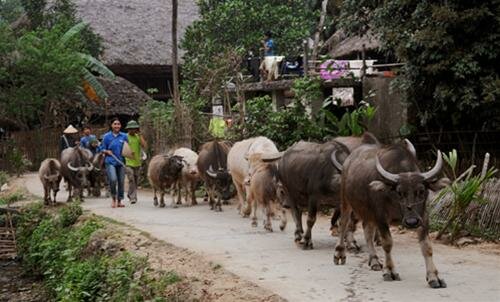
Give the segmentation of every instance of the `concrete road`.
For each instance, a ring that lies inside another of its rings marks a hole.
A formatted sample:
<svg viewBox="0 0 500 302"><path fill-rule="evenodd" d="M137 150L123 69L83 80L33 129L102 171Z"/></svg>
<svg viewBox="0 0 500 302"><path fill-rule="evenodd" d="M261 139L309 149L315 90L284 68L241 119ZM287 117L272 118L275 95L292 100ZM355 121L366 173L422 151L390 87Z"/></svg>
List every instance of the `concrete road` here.
<svg viewBox="0 0 500 302"><path fill-rule="evenodd" d="M367 264L367 254L361 229L357 231L356 238L364 250L358 254L348 253L346 266L333 265L333 251L337 238L329 235L329 217L320 217L313 230L314 250L302 251L293 242L294 223L290 218L286 231L279 231L278 221L274 221L274 233L268 233L263 229L261 216L257 228L250 227L250 220L239 217L234 206L224 206L222 214L210 211L206 203L191 207L171 208L169 196L166 208L154 208L152 200L152 192L142 190L139 194L139 202L133 206L127 202L125 208L111 209L109 198L87 198L83 204L84 208L101 215L129 224L169 243L192 250L208 260L222 265L225 269L276 293L291 301L500 301L500 256L473 248L461 249L434 243L434 260L441 276L449 284L447 289L430 289L426 283L424 261L414 233L393 234L394 240L393 258L402 281L384 282L381 272L370 271ZM35 174L24 175L25 186L35 195L42 196L43 190ZM63 188L58 199L65 200L67 195ZM383 251L378 247L379 258L383 259Z"/></svg>

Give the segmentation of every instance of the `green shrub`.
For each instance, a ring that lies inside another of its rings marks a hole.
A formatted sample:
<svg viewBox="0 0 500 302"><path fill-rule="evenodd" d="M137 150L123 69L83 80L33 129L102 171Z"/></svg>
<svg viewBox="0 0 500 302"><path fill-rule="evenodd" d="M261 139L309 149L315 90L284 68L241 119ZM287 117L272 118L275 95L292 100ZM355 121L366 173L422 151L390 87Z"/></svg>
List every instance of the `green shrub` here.
<svg viewBox="0 0 500 302"><path fill-rule="evenodd" d="M3 171L0 170L0 187L4 184L8 182L9 176L9 174L7 172Z"/></svg>
<svg viewBox="0 0 500 302"><path fill-rule="evenodd" d="M62 227L67 227L73 225L81 215L82 215L83 211L79 203L71 203L66 207L62 208L59 212L59 223L60 223Z"/></svg>
<svg viewBox="0 0 500 302"><path fill-rule="evenodd" d="M61 209L54 215L49 215L39 202L25 209L19 220L18 230L19 250L26 271L35 276L42 277L49 292L54 300L61 301L164 301L165 288L182 280L175 272L155 272L150 268L146 258L133 255L127 252L122 252L113 256L107 256L103 254L89 255L83 252L88 246L93 233L103 226L96 217L92 217L77 225L73 225L82 213L81 206L75 203Z"/></svg>

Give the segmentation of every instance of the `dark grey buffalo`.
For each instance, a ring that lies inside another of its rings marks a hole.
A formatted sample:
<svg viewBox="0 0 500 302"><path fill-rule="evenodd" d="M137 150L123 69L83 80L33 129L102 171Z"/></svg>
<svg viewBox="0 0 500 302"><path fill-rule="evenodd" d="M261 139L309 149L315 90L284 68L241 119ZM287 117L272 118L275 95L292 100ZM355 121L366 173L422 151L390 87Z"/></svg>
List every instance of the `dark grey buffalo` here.
<svg viewBox="0 0 500 302"><path fill-rule="evenodd" d="M65 148L61 154L61 173L67 183L68 195L67 201L69 201L76 196L83 199L83 189L88 187L89 183L89 175L94 167L91 162L87 150L79 147ZM74 193L72 191L74 187Z"/></svg>
<svg viewBox="0 0 500 302"><path fill-rule="evenodd" d="M304 249L311 249L313 246L311 238L311 231L315 223L317 212L319 205L338 206L340 198L339 196L340 188L340 172L333 164L331 157L335 150L339 160L345 159L349 154L349 149L343 144L334 140L321 144L301 141L295 144L285 151L278 163L278 174L279 178L278 193L284 207L290 208L296 226L295 235L295 242L302 244ZM302 224L302 209L306 207L308 212L307 223L307 229L304 236Z"/></svg>
<svg viewBox="0 0 500 302"><path fill-rule="evenodd" d="M389 227L390 223L399 223L408 228L417 228L420 246L425 260L427 275L427 280L430 286L434 288L446 287L444 280L440 279L432 258L432 249L428 235L428 214L426 210L426 201L430 190L438 190L446 185L447 178L437 179L443 164L441 152L437 151L437 160L435 166L428 172L420 172L413 145L407 140L403 142L383 147L378 144L364 144L355 149L344 162L342 169L341 204L342 215L339 230L339 238L345 234L352 211L362 220L366 240L369 252L369 265L372 270L381 270L382 266L377 257L373 243L374 234L378 229L386 256L384 281L400 280L399 276L395 271L391 254L392 244L392 239ZM335 249L334 260L335 264L345 264L346 259L344 242L339 240Z"/></svg>
<svg viewBox="0 0 500 302"><path fill-rule="evenodd" d="M39 170L39 177L44 189L44 204L48 205L56 203L56 196L59 189L60 182L62 178L61 171L61 167L60 163L57 159L53 158L48 158L41 162ZM51 199L51 190L53 193L53 199Z"/></svg>
<svg viewBox="0 0 500 302"><path fill-rule="evenodd" d="M220 141L213 141L204 144L200 149L197 162L197 167L201 177L205 184L209 198L209 203L212 210L222 211L221 200L227 201L232 197L231 188L232 179L227 167L227 156L231 146L228 143ZM217 198L217 202L215 202L215 198Z"/></svg>
<svg viewBox="0 0 500 302"><path fill-rule="evenodd" d="M107 175L104 162L105 154L100 152L93 155L91 161L94 167L89 176L89 196L91 195L98 198L101 194L101 189L104 187L106 191L106 197L109 197L109 188L107 185Z"/></svg>
<svg viewBox="0 0 500 302"><path fill-rule="evenodd" d="M168 189L169 189L180 179L183 166L183 159L181 156L166 154L159 154L152 158L148 166L148 179L154 191L154 206L158 206L158 199L156 193L160 190L160 207L165 207L164 195Z"/></svg>

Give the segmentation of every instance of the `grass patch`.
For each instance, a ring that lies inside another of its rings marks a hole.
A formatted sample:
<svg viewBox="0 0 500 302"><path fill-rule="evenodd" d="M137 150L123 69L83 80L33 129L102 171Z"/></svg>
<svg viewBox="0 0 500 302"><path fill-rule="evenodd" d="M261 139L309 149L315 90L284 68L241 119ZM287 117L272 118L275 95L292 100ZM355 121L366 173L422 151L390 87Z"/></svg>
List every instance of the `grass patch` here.
<svg viewBox="0 0 500 302"><path fill-rule="evenodd" d="M16 191L16 192L9 194L10 195L0 197L0 205L5 205L22 200L25 198L24 194L20 191Z"/></svg>

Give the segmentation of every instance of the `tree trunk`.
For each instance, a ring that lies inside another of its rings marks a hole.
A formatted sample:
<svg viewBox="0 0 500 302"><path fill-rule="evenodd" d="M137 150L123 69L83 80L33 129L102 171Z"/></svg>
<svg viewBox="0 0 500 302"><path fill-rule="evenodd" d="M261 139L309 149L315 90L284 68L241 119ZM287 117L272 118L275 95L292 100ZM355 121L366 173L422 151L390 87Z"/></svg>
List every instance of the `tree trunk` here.
<svg viewBox="0 0 500 302"><path fill-rule="evenodd" d="M178 0L172 0L172 67L173 93L173 97L174 105L178 111L180 108L179 81L178 66L177 58L178 54L177 38L177 27L178 5Z"/></svg>
<svg viewBox="0 0 500 302"><path fill-rule="evenodd" d="M319 42L321 33L323 30L324 23L327 11L327 8L328 0L324 0L322 1L320 18L315 34L314 35L314 42L312 52L311 60L313 61L317 60L318 54Z"/></svg>

